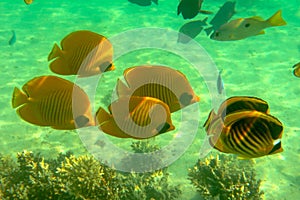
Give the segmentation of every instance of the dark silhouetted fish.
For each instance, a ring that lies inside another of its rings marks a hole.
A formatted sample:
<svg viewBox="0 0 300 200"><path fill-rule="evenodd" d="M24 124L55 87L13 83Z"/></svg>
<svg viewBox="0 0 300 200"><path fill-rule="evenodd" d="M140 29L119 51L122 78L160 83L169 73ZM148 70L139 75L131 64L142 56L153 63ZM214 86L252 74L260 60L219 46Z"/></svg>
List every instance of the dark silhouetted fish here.
<svg viewBox="0 0 300 200"><path fill-rule="evenodd" d="M222 94L222 93L224 90L224 86L221 76L222 70L220 70L218 75L217 84L218 93L221 94Z"/></svg>
<svg viewBox="0 0 300 200"><path fill-rule="evenodd" d="M177 15L179 15L181 13L184 19L191 19L195 17L199 12L206 14L211 14L211 12L209 11L201 10L201 5L202 7L203 0L181 0L177 8Z"/></svg>
<svg viewBox="0 0 300 200"><path fill-rule="evenodd" d="M210 27L205 29L206 34L209 35L212 31L216 31L222 25L228 22L235 13L235 6L236 2L228 1L223 4L223 5L216 14L213 18L209 23L209 24L213 25Z"/></svg>
<svg viewBox="0 0 300 200"><path fill-rule="evenodd" d="M142 6L150 6L152 2L156 4L157 6L158 4L158 0L127 0L130 2L134 4L136 4Z"/></svg>
<svg viewBox="0 0 300 200"><path fill-rule="evenodd" d="M292 67L294 68L293 73L296 77L300 77L300 62L296 64Z"/></svg>
<svg viewBox="0 0 300 200"><path fill-rule="evenodd" d="M9 45L13 45L16 41L16 35L14 30L12 30L12 36L9 41L8 43Z"/></svg>
<svg viewBox="0 0 300 200"><path fill-rule="evenodd" d="M178 37L178 41L176 42L183 43L187 43L191 40L195 38L203 29L203 25L204 26L208 25L206 24L207 18L206 18L202 20L197 20L186 23L182 26L181 27L179 31Z"/></svg>

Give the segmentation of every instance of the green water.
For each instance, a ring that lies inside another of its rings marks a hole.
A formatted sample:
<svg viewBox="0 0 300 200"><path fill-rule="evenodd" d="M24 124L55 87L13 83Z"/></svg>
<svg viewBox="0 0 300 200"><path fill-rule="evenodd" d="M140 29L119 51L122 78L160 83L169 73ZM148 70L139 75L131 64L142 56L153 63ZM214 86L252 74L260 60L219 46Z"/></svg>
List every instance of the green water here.
<svg viewBox="0 0 300 200"><path fill-rule="evenodd" d="M26 5L22 0L14 1L2 0L0 4L0 25L1 76L0 83L1 92L0 105L0 153L14 156L19 152L25 149L40 153L47 157L54 157L60 152L71 150L77 155L89 154L82 143L76 131L60 131L45 127L34 126L22 120L11 106L12 91L15 86L20 88L28 81L36 76L47 75L53 75L48 66L47 57L54 43L58 43L68 34L77 30L89 30L103 35L109 38L116 37L122 33L140 28L158 28L170 31L178 31L183 24L192 20L184 20L181 16L177 16L177 6L179 1L158 0L158 5L140 6L131 3L126 0L106 1L102 0L78 1L48 1L36 0L30 5ZM281 0L272 1L262 0L237 0L236 7L236 13L233 18L257 16L267 19L281 8L283 17L287 22L286 26L275 27L266 29L266 34L252 37L243 40L223 42L211 40L203 30L194 40L208 53L218 69L222 69L222 76L224 84L226 97L241 95L259 97L268 102L272 115L276 116L284 124L284 131L282 141L284 152L255 159L255 168L262 182L262 189L265 193L265 199L280 200L300 199L299 142L300 125L299 120L299 99L300 89L299 85L300 79L292 75L292 66L299 62L300 54L300 9L298 0L285 1ZM159 64L166 65L179 70L186 75L195 92L201 99L198 105L199 111L199 129L195 139L192 144L179 159L170 165L170 177L173 182L183 184L183 194L182 199L195 199L200 198L187 179L187 170L197 162L199 151L206 132L201 128L212 108L212 101L210 91L207 86L205 79L187 60L163 49L152 49L146 48L127 53L115 60L116 71L104 73L97 89L95 101L95 107L106 105L107 99L115 86L117 78L122 76L123 71L129 67L145 64ZM201 5L203 9L216 12L225 1L221 0L212 1L207 0ZM169 143L174 137L174 133L170 132L164 135L156 137L154 142L163 146ZM128 150L132 140L108 137L115 145ZM159 36L153 35L152 41L166 41L166 48L172 37L166 33ZM13 29L16 34L16 42L12 45L8 44ZM180 113L174 113L174 124L180 126ZM213 15L198 14L193 20L203 19L207 16L209 21ZM75 82L75 76L64 76L56 75ZM135 45L136 41L133 37L126 45Z"/></svg>

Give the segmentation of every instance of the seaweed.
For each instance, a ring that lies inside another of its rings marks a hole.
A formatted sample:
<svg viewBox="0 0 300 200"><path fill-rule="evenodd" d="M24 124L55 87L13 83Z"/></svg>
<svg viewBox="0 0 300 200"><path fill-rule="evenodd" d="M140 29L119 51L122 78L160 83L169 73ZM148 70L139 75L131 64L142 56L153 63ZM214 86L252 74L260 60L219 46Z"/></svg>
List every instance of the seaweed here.
<svg viewBox="0 0 300 200"><path fill-rule="evenodd" d="M174 186L169 184L169 175L167 168L145 173L122 173L114 169L103 164L91 156L85 155L76 157L70 152L63 154L59 154L56 159L46 159L39 154L24 150L24 151L17 154L17 162L14 162L11 158L0 155L1 159L0 168L0 199L68 199L74 200L81 199L118 200L128 199L133 200L147 199L150 200L176 199L180 197L181 191L178 185ZM137 145L133 143L132 148L141 152L155 149L158 147L149 146L142 144Z"/></svg>
<svg viewBox="0 0 300 200"><path fill-rule="evenodd" d="M234 156L216 155L215 157L211 156L202 160L199 159L197 163L193 167L189 169L188 178L203 198L208 200L211 199L217 199L221 200L236 199L240 200L244 199L251 200L263 199L263 192L259 189L261 181L256 179L256 174L254 169L252 160L237 160Z"/></svg>

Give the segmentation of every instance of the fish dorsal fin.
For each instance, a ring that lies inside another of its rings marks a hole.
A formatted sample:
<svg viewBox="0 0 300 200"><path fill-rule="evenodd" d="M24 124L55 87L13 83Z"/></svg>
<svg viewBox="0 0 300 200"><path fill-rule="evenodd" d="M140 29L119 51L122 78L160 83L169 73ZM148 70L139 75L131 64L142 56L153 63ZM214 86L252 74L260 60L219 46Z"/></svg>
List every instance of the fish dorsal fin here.
<svg viewBox="0 0 300 200"><path fill-rule="evenodd" d="M226 115L237 111L250 110L255 110L266 113L269 113L269 107L266 101L263 100L256 97L240 96L233 96L224 101L220 106L218 113L220 116L224 118Z"/></svg>
<svg viewBox="0 0 300 200"><path fill-rule="evenodd" d="M262 17L258 16L254 16L250 18L253 19L260 21L265 21Z"/></svg>
<svg viewBox="0 0 300 200"><path fill-rule="evenodd" d="M33 79L28 82L22 87L23 91L25 91L29 97L32 96L47 94L48 94L52 91L60 90L64 88L68 89L68 90L72 91L74 84L71 82L61 78L54 76L41 76Z"/></svg>
<svg viewBox="0 0 300 200"><path fill-rule="evenodd" d="M86 42L91 42L92 40L95 46L100 43L100 41L104 39L104 37L96 33L89 31L83 30L79 30L81 31L76 31L71 33L64 38L61 42L61 45L62 49L73 49L79 45Z"/></svg>

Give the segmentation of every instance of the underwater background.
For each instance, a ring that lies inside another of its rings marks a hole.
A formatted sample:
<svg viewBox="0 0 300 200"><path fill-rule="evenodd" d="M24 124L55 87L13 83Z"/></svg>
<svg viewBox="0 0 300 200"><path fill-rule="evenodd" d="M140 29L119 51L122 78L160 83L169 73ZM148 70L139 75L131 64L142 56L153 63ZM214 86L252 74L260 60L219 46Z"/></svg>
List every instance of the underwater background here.
<svg viewBox="0 0 300 200"><path fill-rule="evenodd" d="M68 34L77 30L89 30L103 35L109 38L122 32L138 28L155 27L178 31L181 26L188 21L177 15L178 0L159 0L157 5L153 3L149 6L140 6L125 0L103 1L105 0L73 1L62 0L50 1L37 0L27 6L22 0L14 1L4 0L0 2L1 15L0 48L1 77L0 82L1 96L0 103L1 109L0 116L0 154L15 156L17 152L27 150L40 153L46 157L55 157L61 152L72 151L76 155L88 154L76 131L55 130L48 127L40 127L32 125L22 120L11 106L11 100L14 87L21 87L29 80L37 76L48 75L55 75L49 70L47 58L54 43L58 43ZM261 190L265 192L264 198L278 200L300 198L300 174L299 170L300 156L299 133L300 135L299 112L300 79L294 76L292 72L292 66L300 61L300 8L298 0L285 1L281 0L272 1L266 0L236 0L236 13L232 19L241 17L260 16L266 19L280 9L287 25L278 27L268 28L265 34L247 38L243 40L222 42L212 40L202 31L195 39L207 52L215 63L218 69L222 69L222 76L226 97L235 96L256 96L268 102L272 115L276 116L284 124L284 131L282 139L283 153L276 154L255 159L255 168L261 183ZM158 63L170 66L184 73L192 86L196 94L200 96L199 108L200 112L199 123L199 129L193 143L183 155L169 167L170 178L173 183L182 184L182 199L197 199L197 193L187 178L188 169L194 165L199 156L199 150L206 134L202 126L212 108L209 92L203 79L188 63L160 50L143 50L127 54L115 61L116 68L113 72L105 73L97 92L95 102L97 106L107 106L107 102L114 87L118 77L122 76L124 69L137 65ZM216 12L225 1L221 0L210 1L206 0L202 5L203 9ZM165 145L174 137L171 132L152 139L156 144ZM107 136L114 143L125 149L129 147L133 140L115 138ZM16 35L16 41L11 46L8 42L12 34L12 29ZM207 16L209 21L213 16L200 14L193 19L203 19ZM68 80L75 81L75 76L63 76ZM175 116L174 124L179 123L180 117ZM168 41L168 35L160 35Z"/></svg>

